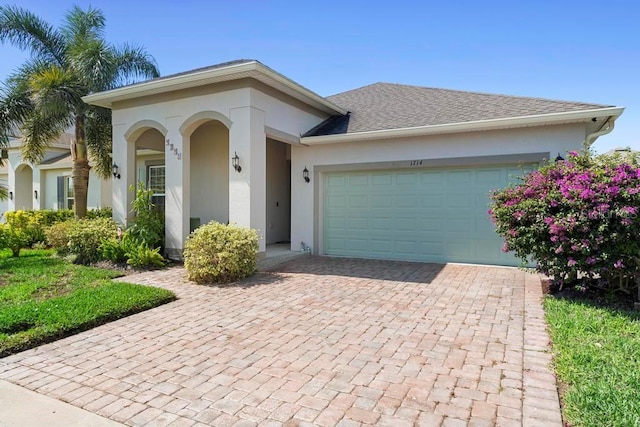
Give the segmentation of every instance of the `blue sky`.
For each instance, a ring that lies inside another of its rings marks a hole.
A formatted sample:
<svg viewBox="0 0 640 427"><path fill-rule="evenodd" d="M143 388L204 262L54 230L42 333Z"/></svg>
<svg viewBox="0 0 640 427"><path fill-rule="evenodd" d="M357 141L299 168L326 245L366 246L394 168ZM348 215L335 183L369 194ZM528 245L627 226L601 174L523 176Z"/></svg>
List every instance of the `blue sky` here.
<svg viewBox="0 0 640 427"><path fill-rule="evenodd" d="M435 87L589 102L627 107L612 134L600 138L593 147L600 153L621 145L640 150L640 2L625 0L609 5L593 1L530 1L514 2L358 1L223 1L105 0L83 1L20 0L1 4L17 4L30 10L57 26L70 5L93 6L103 10L107 18L107 38L116 44L127 41L145 46L158 62L163 75L240 58L256 59L321 95L329 95L379 81ZM0 45L0 81L26 58L21 52L7 45Z"/></svg>

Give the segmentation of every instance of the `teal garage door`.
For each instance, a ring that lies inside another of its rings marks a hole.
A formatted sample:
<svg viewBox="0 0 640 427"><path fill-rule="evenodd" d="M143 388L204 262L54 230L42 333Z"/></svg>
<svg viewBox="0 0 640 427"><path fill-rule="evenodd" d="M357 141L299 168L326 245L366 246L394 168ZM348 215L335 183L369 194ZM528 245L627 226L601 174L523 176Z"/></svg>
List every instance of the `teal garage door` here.
<svg viewBox="0 0 640 427"><path fill-rule="evenodd" d="M510 254L502 252L502 239L494 232L494 227L487 214L490 190L504 187L526 171L532 170L534 166L514 166L471 168L383 170L327 173L324 177L323 214L323 252L328 255L355 257L406 260L441 263L455 262L503 265L519 265L519 261Z"/></svg>

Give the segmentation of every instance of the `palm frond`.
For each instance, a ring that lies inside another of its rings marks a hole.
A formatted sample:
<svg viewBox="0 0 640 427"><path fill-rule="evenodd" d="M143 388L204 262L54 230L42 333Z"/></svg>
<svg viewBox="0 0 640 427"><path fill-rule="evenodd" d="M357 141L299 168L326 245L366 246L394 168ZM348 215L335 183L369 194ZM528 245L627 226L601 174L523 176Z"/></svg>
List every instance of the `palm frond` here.
<svg viewBox="0 0 640 427"><path fill-rule="evenodd" d="M0 147L6 147L10 137L16 135L21 124L25 118L29 115L33 108L28 92L25 90L25 86L9 82L0 88Z"/></svg>
<svg viewBox="0 0 640 427"><path fill-rule="evenodd" d="M101 10L90 7L84 10L75 4L66 14L60 31L67 41L67 46L72 46L78 44L84 44L85 41L94 40L103 38L106 21L104 14Z"/></svg>
<svg viewBox="0 0 640 427"><path fill-rule="evenodd" d="M85 105L80 98L87 93L87 89L72 72L53 66L30 75L29 83L30 95L36 109L47 111L47 115L59 116L76 114L79 107Z"/></svg>
<svg viewBox="0 0 640 427"><path fill-rule="evenodd" d="M126 44L120 48L116 48L114 52L114 60L116 68L116 75L113 81L113 87L130 84L135 82L142 78L147 79L159 77L160 73L155 59L142 47Z"/></svg>
<svg viewBox="0 0 640 427"><path fill-rule="evenodd" d="M94 170L99 177L107 178L111 175L112 159L112 137L111 110L93 106L88 109L86 114L87 118L85 125L86 137L86 143L90 153L93 162Z"/></svg>
<svg viewBox="0 0 640 427"><path fill-rule="evenodd" d="M76 75L81 76L89 92L99 91L110 86L116 75L116 65L114 59L113 49L103 40L96 39L88 41L82 44L72 46L69 51L70 65Z"/></svg>
<svg viewBox="0 0 640 427"><path fill-rule="evenodd" d="M32 111L30 115L23 121L21 129L22 139L23 142L21 148L23 159L35 163L40 162L44 157L47 148L56 140L72 125L72 121L69 115L56 115L49 111L39 109Z"/></svg>
<svg viewBox="0 0 640 427"><path fill-rule="evenodd" d="M4 186L5 185L0 185L0 200L6 200L9 198L8 193L8 187Z"/></svg>
<svg viewBox="0 0 640 427"><path fill-rule="evenodd" d="M65 43L61 34L57 31L48 23L31 12L25 9L14 6L0 6L0 41L4 42L8 42L21 49L30 51L33 55L58 64L63 66L64 62Z"/></svg>

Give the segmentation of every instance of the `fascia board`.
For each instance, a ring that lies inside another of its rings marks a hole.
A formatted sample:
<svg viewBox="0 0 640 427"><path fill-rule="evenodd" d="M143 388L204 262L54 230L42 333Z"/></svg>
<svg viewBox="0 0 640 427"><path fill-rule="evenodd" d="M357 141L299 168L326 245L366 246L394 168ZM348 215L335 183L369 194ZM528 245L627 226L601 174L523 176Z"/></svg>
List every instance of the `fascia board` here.
<svg viewBox="0 0 640 427"><path fill-rule="evenodd" d="M301 138L301 143L307 145L326 144L367 140L374 140L453 133L458 133L522 127L581 122L599 117L618 117L624 112L624 107L607 107L605 108L558 113L514 117L445 124L382 130L331 135L305 137Z"/></svg>

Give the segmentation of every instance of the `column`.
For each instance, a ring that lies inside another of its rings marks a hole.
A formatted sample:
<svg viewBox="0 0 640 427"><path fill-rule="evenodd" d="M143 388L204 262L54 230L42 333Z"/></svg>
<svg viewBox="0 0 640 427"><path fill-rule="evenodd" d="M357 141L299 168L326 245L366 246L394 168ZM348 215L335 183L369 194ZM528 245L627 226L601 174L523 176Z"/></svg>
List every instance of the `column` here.
<svg viewBox="0 0 640 427"><path fill-rule="evenodd" d="M113 218L118 224L127 225L132 217L131 209L130 207L136 192L129 190L130 186L136 186L136 158L135 141L127 141L125 137L125 124L120 125L114 125L112 133L113 137L112 153L113 163L118 166L118 172L121 178L115 177L112 178L112 200Z"/></svg>
<svg viewBox="0 0 640 427"><path fill-rule="evenodd" d="M265 119L263 111L251 106L232 109L230 113L230 118L233 123L229 131L229 152L231 157L237 153L242 170L238 174L231 164L231 159L229 159L229 222L256 229L262 237L259 242L259 251L263 253L266 251L264 235L266 231L266 137L264 128Z"/></svg>
<svg viewBox="0 0 640 427"><path fill-rule="evenodd" d="M181 259L185 240L189 233L190 203L190 137L181 135L179 129L182 117L172 117L167 119L166 125L168 130L165 140L165 244L167 256L172 259Z"/></svg>

